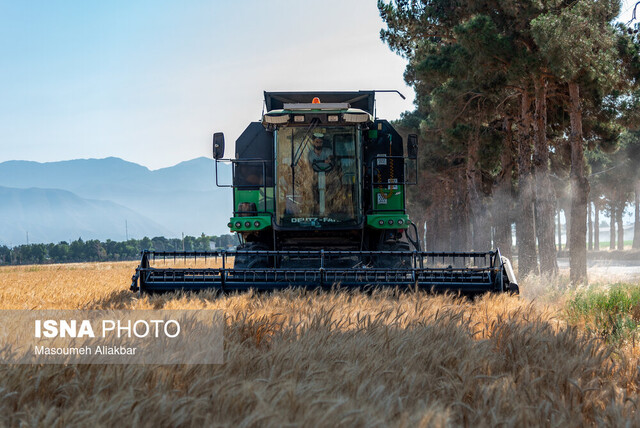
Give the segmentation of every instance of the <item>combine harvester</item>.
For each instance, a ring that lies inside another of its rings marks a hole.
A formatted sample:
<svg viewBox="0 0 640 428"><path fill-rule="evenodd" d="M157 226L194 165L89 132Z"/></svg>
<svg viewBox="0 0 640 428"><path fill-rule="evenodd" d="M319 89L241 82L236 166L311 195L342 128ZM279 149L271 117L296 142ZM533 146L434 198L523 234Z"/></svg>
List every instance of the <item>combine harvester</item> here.
<svg viewBox="0 0 640 428"><path fill-rule="evenodd" d="M417 229L406 213L406 185L417 184L417 135L408 135L405 151L402 138L387 120L375 118L375 91L352 92L264 92L266 111L261 122L252 122L236 141L236 159L224 159L224 137L222 133L213 134L213 143L217 186L233 188L234 212L227 227L236 232L241 242L236 251L179 252L144 251L131 286L132 291L146 293L181 290L187 291L209 289L228 291L253 289L270 290L292 287L336 287L359 288L389 286L476 294L488 292L519 293L510 263L498 250L483 252L426 252L421 250ZM161 268L151 266L155 260L217 258L222 263L220 268ZM218 162L227 162L232 164L232 184L218 183Z"/></svg>

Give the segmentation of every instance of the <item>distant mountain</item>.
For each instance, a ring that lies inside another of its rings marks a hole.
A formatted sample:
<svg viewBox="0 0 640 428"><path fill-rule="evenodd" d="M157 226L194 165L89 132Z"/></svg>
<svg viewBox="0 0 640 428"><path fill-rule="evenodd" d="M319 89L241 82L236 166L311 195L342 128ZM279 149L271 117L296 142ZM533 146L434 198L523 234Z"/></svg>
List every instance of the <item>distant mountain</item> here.
<svg viewBox="0 0 640 428"><path fill-rule="evenodd" d="M30 161L9 161L0 163L0 185L19 188L42 187L75 190L80 187L87 184L109 183L115 185L132 181L146 175L150 172L146 167L117 158L112 157L103 159L82 159L56 162L42 163Z"/></svg>
<svg viewBox="0 0 640 428"><path fill-rule="evenodd" d="M111 157L103 159L83 159L44 163L25 161L11 161L0 163L0 186L22 189L36 188L65 190L85 199L107 201L128 208L132 212L155 223L165 230L165 236L177 237L184 233L189 235L212 234L218 235L228 233L226 225L232 210L232 194L229 188L216 188L214 160L203 157L180 163L174 166L152 171L143 166L117 158ZM230 183L230 169L228 165L219 164L220 183ZM141 234L131 230L130 237L140 238L149 233ZM122 231L120 225L113 233ZM4 235L0 233L0 240L5 240ZM47 216L44 211L40 216ZM31 219L37 224L36 218Z"/></svg>
<svg viewBox="0 0 640 428"><path fill-rule="evenodd" d="M131 235L146 236L157 236L166 235L169 231L157 223L123 206L107 201L84 199L68 191L53 189L41 189L37 188L23 189L0 187L0 243L14 245L26 243L26 237L28 232L30 242L54 242L75 240L81 237L85 240L92 239L104 239L124 240L126 234L125 227L127 227Z"/></svg>
<svg viewBox="0 0 640 428"><path fill-rule="evenodd" d="M184 190L215 190L214 160L202 157L179 163L177 165L152 171L143 166L114 157L101 159L81 159L65 161L42 163L30 161L7 161L0 164L0 185L19 188L43 187L64 189L76 192L96 188L132 189L139 190L145 187L179 191ZM229 166L220 164L219 169L228 176L230 172Z"/></svg>

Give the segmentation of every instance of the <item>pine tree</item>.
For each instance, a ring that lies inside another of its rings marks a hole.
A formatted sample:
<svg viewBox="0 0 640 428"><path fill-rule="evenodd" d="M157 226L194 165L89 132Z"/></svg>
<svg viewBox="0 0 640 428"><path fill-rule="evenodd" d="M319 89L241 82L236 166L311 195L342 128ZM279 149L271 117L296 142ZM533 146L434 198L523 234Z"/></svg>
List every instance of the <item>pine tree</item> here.
<svg viewBox="0 0 640 428"><path fill-rule="evenodd" d="M612 113L628 104L623 120L640 122L637 112L640 98L627 96L637 83L640 67L637 43L612 24L620 6L620 1L503 0L466 2L393 0L388 3L379 1L378 6L388 29L381 30L381 37L390 47L408 60L404 79L416 89L416 110L422 115L421 128L424 140L436 147L428 152L439 167L431 172L433 180L444 180L438 191L444 194L431 197L430 211L445 213L449 226L464 223L467 212L474 231L473 246L489 239L480 233L494 227L495 241L510 244L510 219L516 220L519 274L538 273L536 239L539 245L541 271L547 275L557 272L554 217L557 206L565 212L573 282L586 282L586 249L587 205L589 201L589 169L585 162L586 142L594 146L617 140L621 115ZM514 215L508 213L512 204L499 202L512 192L517 194L518 204ZM571 181L572 191L566 192L565 181ZM596 210L600 209L599 199L593 197ZM450 185L461 184L463 177L466 189Z"/></svg>
<svg viewBox="0 0 640 428"><path fill-rule="evenodd" d="M559 10L552 10L536 18L531 24L534 38L549 69L560 82L566 83L569 95L567 103L570 117L571 173L571 228L569 232L571 281L575 283L587 282L586 247L587 206L589 199L589 185L584 155L585 145L583 126L585 103L588 99L587 94L596 93L601 100L604 94L623 89L626 70L620 66L618 46L620 35L611 24L621 9L619 0L575 2Z"/></svg>

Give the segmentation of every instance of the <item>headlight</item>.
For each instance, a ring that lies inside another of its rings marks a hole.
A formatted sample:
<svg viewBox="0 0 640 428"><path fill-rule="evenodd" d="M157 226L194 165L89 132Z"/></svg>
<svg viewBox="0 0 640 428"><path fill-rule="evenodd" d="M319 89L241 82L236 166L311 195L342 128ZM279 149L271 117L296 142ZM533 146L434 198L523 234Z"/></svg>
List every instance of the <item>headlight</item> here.
<svg viewBox="0 0 640 428"><path fill-rule="evenodd" d="M264 122L271 124L281 124L288 123L290 119L290 115L286 114L284 115L272 116L268 115L264 115Z"/></svg>
<svg viewBox="0 0 640 428"><path fill-rule="evenodd" d="M369 119L369 114L365 113L343 113L343 118L345 122L354 123L363 123L368 121Z"/></svg>

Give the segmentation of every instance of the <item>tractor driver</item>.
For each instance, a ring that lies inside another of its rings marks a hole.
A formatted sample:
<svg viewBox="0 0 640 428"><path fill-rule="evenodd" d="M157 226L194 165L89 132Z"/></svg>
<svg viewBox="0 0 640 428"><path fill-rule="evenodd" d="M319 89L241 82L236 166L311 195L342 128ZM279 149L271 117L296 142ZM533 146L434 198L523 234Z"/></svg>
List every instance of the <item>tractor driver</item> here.
<svg viewBox="0 0 640 428"><path fill-rule="evenodd" d="M317 174L317 199L319 210L319 215L324 217L326 208L326 173L330 172L334 167L334 162L332 150L328 147L324 147L324 134L320 132L315 132L313 136L312 144L313 148L308 152L308 161L312 168Z"/></svg>
<svg viewBox="0 0 640 428"><path fill-rule="evenodd" d="M313 149L308 152L308 160L315 172L330 172L333 168L333 155L331 149L327 147L324 147L324 134L318 132L313 134L313 138L312 143Z"/></svg>

